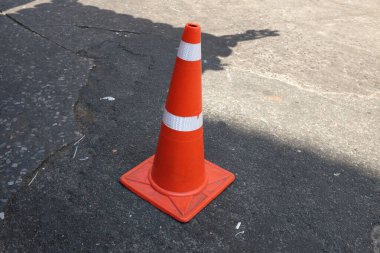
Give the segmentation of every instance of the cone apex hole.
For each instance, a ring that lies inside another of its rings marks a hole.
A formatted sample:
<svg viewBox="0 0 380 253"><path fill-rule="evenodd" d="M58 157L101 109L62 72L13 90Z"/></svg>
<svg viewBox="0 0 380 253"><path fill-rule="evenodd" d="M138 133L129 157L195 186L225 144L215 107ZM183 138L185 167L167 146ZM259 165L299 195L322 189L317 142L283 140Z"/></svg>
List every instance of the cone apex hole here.
<svg viewBox="0 0 380 253"><path fill-rule="evenodd" d="M188 26L196 28L197 27L199 26L196 24L189 23Z"/></svg>

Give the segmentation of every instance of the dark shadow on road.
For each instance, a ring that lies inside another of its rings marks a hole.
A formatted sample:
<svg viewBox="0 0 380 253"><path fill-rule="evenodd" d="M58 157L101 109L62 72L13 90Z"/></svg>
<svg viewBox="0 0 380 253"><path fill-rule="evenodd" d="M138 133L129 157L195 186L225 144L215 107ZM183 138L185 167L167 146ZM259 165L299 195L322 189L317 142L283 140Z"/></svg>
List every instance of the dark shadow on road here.
<svg viewBox="0 0 380 253"><path fill-rule="evenodd" d="M150 44L149 51L155 51L160 55L168 55L171 62L178 46L183 27L174 27L168 24L154 22L148 19L140 18L125 14L119 14L110 10L99 9L99 8L82 4L77 1L62 1L54 0L50 3L46 3L37 5L33 8L22 9L15 14L9 15L13 18L25 24L35 31L82 56L86 56L87 49L92 48L107 41L112 41L124 38L124 42L128 42L130 36L137 35L140 40L139 44ZM202 70L219 70L223 69L221 62L220 57L228 57L232 52L232 48L236 46L238 42L258 39L262 39L268 37L279 36L279 32L275 30L264 29L260 30L251 29L238 34L218 36L203 32L202 35L202 56L205 63ZM141 53L150 54L150 52L140 52ZM139 52L137 48L132 50Z"/></svg>
<svg viewBox="0 0 380 253"><path fill-rule="evenodd" d="M131 72L135 75L149 75L145 70L151 68L161 68L163 71L159 78L155 80L155 86L151 92L156 92L155 101L164 97L172 70L165 69L156 63L172 68L183 27L176 28L168 24L154 22L150 20L82 4L77 1L57 0L48 3L28 5L32 1L22 0L2 1L0 7L3 12L0 22L2 33L7 35L0 38L3 60L0 71L4 76L0 81L3 88L0 93L1 125L1 137L7 142L1 143L0 152L5 154L0 165L0 173L5 173L6 177L1 180L0 195L0 213L12 191L16 191L22 179L21 175L29 172L54 150L71 140L74 134L71 110L72 99L77 97L77 90L86 83L82 80L86 78L87 72L81 70L87 67L89 60L101 70L105 66L111 70L102 77L111 82L115 67L122 58L144 57L139 64L125 66L124 72ZM276 30L245 30L240 34L217 36L203 32L203 70L222 70L221 58L229 56L238 42L259 39L280 35ZM120 89L127 85L127 79L122 79ZM137 81L136 86L144 86L146 82ZM136 88L135 97L140 97L140 91Z"/></svg>
<svg viewBox="0 0 380 253"><path fill-rule="evenodd" d="M125 72L133 71L135 75L145 75L146 68L163 68L155 62L171 67L174 61L182 30L167 24L153 22L149 20L81 4L77 1L65 0L27 6L30 1L22 0L0 2L0 8L5 11L2 21L2 32L9 35L1 38L2 57L6 59L0 66L4 77L0 82L4 88L0 93L1 123L5 127L0 136L8 142L1 144L0 152L5 153L0 167L0 171L8 176L2 180L0 191L1 198L0 207L1 212L11 191L15 191L21 181L20 175L30 171L52 151L72 139L73 130L63 117L73 118L67 110L71 110L72 98L77 96L77 91L83 83L78 84L82 76L88 75L86 71L80 72L86 65L84 60L76 66L76 61L83 60L76 56L93 59L93 66L107 66L111 70L102 77L110 81L113 69L120 59L131 57L144 57L138 66L126 66ZM238 34L218 36L203 32L203 70L223 70L220 57L228 57L238 42L280 35L275 31L266 29L264 30L249 30ZM157 96L153 99L162 99L172 71L165 69L159 79L155 80ZM121 90L128 79L122 79ZM11 8L16 8L16 12L6 13ZM28 152L19 153L18 147ZM12 120L19 120L10 126ZM16 147L10 152L8 147ZM136 97L141 96L137 89Z"/></svg>

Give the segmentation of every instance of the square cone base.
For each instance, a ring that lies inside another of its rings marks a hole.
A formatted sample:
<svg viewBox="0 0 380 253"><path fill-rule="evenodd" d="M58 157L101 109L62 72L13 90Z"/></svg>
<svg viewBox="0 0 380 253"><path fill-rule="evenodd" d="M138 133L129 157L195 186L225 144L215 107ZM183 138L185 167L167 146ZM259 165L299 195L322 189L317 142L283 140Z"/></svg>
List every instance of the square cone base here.
<svg viewBox="0 0 380 253"><path fill-rule="evenodd" d="M193 218L198 213L214 199L230 184L234 181L235 177L232 173L206 160L205 161L205 168L208 180L206 187L199 193L195 195L181 196L164 195L154 189L149 182L148 176L153 164L154 156L152 156L120 177L120 182L127 188L162 211L166 213L181 222L187 222Z"/></svg>

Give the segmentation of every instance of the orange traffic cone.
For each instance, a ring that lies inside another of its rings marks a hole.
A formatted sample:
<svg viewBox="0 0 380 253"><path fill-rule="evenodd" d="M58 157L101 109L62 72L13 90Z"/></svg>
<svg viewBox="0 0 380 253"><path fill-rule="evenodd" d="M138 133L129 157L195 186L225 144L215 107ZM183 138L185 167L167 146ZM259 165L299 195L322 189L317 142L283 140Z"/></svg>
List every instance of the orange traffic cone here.
<svg viewBox="0 0 380 253"><path fill-rule="evenodd" d="M236 178L233 174L204 159L203 128L201 80L201 30L199 25L188 23L185 27L179 48L162 121L156 154L152 156L122 176L119 181L126 187L153 205L181 222L187 222L191 219L226 188Z"/></svg>

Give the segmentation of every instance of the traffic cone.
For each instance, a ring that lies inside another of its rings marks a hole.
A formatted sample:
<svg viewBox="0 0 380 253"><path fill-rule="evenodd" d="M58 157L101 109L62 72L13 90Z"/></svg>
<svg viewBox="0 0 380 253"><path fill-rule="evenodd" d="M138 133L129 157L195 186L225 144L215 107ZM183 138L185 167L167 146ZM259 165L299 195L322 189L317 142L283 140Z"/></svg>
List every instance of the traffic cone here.
<svg viewBox="0 0 380 253"><path fill-rule="evenodd" d="M201 30L198 24L188 23L185 27L179 48L161 125L156 154L152 156L120 177L120 181L123 185L142 198L169 215L182 222L188 222L209 203L221 193L236 178L233 174L204 159L203 129L201 73Z"/></svg>

